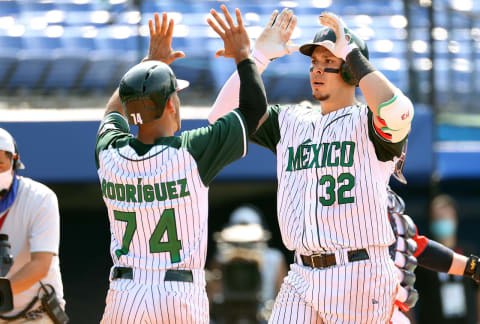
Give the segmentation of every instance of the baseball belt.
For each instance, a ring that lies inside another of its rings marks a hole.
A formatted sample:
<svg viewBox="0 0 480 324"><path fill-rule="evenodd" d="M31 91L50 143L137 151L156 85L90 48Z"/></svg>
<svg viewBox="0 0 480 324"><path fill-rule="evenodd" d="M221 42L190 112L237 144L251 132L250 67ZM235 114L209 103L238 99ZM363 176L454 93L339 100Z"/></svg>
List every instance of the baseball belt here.
<svg viewBox="0 0 480 324"><path fill-rule="evenodd" d="M189 282L193 282L193 275L191 270L166 270L164 281L170 281ZM112 280L121 279L133 279L133 269L129 267L114 267L112 275Z"/></svg>
<svg viewBox="0 0 480 324"><path fill-rule="evenodd" d="M307 256L305 255L300 255L301 259L302 259L303 265L308 266L312 268L320 268L320 269L336 265L337 263L336 259L335 254L316 254ZM359 249L357 250L352 250L347 252L349 262L353 262L370 259L366 249Z"/></svg>

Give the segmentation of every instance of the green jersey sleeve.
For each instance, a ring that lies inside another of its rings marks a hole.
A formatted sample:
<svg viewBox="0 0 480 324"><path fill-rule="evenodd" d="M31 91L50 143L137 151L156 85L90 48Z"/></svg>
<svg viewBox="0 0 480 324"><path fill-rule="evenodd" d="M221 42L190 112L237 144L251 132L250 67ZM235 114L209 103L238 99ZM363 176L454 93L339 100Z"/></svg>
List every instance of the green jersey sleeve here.
<svg viewBox="0 0 480 324"><path fill-rule="evenodd" d="M374 126L373 114L369 109L368 114L368 129L369 137L373 144L375 148L375 152L378 159L383 162L393 160L394 157L400 157L401 155L403 146L408 136L400 142L396 143L392 143L385 140L377 133Z"/></svg>
<svg viewBox="0 0 480 324"><path fill-rule="evenodd" d="M224 167L230 163L246 155L247 151L247 137L248 131L243 114L237 109L236 109L209 126L187 131L182 133L181 138L182 143L181 146L187 149L197 162L199 173L204 184L208 186L215 177L221 170Z"/></svg>
<svg viewBox="0 0 480 324"><path fill-rule="evenodd" d="M132 137L127 120L118 112L111 112L104 117L97 132L96 140L95 157L96 164L97 170L99 167L99 155L101 151L106 149L111 146L116 147L117 141L128 137Z"/></svg>
<svg viewBox="0 0 480 324"><path fill-rule="evenodd" d="M276 154L276 147L280 139L280 130L278 117L282 107L278 105L268 107L269 115L267 119L261 126L254 134L250 136L250 141L264 147L269 149Z"/></svg>

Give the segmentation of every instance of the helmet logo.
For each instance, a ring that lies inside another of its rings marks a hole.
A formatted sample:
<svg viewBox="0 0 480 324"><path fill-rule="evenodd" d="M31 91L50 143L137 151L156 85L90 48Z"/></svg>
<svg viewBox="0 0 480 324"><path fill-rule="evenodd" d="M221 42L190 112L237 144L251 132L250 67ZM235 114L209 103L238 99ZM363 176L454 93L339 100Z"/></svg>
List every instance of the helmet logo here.
<svg viewBox="0 0 480 324"><path fill-rule="evenodd" d="M142 117L141 119L141 114L139 113L131 113L130 115L132 118L135 125L139 124L143 124Z"/></svg>
<svg viewBox="0 0 480 324"><path fill-rule="evenodd" d="M329 29L324 29L319 36L321 37L327 35L329 33Z"/></svg>

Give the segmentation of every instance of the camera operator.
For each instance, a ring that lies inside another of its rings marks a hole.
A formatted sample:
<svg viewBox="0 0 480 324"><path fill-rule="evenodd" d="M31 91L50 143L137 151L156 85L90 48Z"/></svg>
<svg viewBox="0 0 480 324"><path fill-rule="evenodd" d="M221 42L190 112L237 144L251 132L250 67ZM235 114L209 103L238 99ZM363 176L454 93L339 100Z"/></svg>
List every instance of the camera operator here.
<svg viewBox="0 0 480 324"><path fill-rule="evenodd" d="M210 265L207 280L207 293L211 302L212 318L218 324L226 323L230 324L243 323L266 323L270 315L274 300L287 273L287 266L283 255L279 250L269 247L267 243L270 237L270 232L263 226L260 212L254 205L243 205L234 210L226 227L220 233L214 233L218 251Z"/></svg>
<svg viewBox="0 0 480 324"><path fill-rule="evenodd" d="M9 280L13 297L13 310L7 313L0 314L0 323L65 323L69 320L63 312L65 302L63 298L63 289L60 272L58 255L60 232L58 201L55 193L44 185L29 178L18 176L17 171L25 167L20 160L14 138L5 130L0 127L0 232L5 241L6 237L10 245L13 258L13 264L6 275ZM2 297L10 292L1 291ZM9 259L4 256L0 256L4 261ZM5 302L3 297L0 303Z"/></svg>

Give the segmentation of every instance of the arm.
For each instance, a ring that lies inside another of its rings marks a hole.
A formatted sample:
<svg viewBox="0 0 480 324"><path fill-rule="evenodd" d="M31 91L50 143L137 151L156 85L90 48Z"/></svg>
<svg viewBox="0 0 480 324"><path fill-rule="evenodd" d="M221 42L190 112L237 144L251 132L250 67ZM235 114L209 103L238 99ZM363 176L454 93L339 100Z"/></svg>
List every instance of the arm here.
<svg viewBox="0 0 480 324"><path fill-rule="evenodd" d="M221 37L224 42L224 49L217 51L216 56L233 57L236 63L240 81L239 111L243 114L246 122L248 135L253 134L260 125L260 121L264 121L268 115L266 111L267 102L265 92L261 78L254 63L250 58L250 41L247 33L243 25L242 17L239 9L236 9L236 15L238 26L235 25L226 7L222 4L221 8L225 16L226 22L222 19L214 9L210 11L219 26L216 25L211 19L207 19L208 23L217 34Z"/></svg>
<svg viewBox="0 0 480 324"><path fill-rule="evenodd" d="M280 57L298 50L298 46L288 42L293 32L297 22L297 17L293 15L293 11L285 9L278 15L277 9L273 12L266 26L257 40L251 56L257 67L259 74L263 73L272 59ZM236 71L230 77L222 88L216 99L208 118L209 122L212 123L239 106L239 99L240 79Z"/></svg>
<svg viewBox="0 0 480 324"><path fill-rule="evenodd" d="M413 105L410 100L397 88L380 72L376 70L366 57L365 58L351 36L345 34L346 26L342 19L332 13L324 12L319 18L322 25L332 28L335 32L337 40L332 54L343 59L355 78L359 82L358 84L374 117L375 128L381 137L388 142L395 143L402 142L407 136L410 131L412 121L414 113Z"/></svg>
<svg viewBox="0 0 480 324"><path fill-rule="evenodd" d="M53 257L53 253L49 252L36 252L31 254L31 261L27 263L17 272L11 276L7 275L7 277L10 281L13 295L18 294L28 289L33 285L38 282L42 279L46 277L49 271L51 263Z"/></svg>
<svg viewBox="0 0 480 324"><path fill-rule="evenodd" d="M479 261L478 257L472 255L469 257L462 255L433 240L431 240L424 236L415 235L414 239L417 243L419 247L415 255L417 258L419 265L432 271L448 273L454 275L467 276L478 282L480 281L480 269L478 266Z"/></svg>

